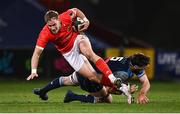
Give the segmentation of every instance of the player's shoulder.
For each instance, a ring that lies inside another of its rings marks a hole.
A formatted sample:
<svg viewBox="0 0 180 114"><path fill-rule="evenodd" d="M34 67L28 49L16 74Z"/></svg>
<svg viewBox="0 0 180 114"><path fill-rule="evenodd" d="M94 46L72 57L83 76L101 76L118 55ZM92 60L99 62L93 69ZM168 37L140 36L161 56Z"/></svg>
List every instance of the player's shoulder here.
<svg viewBox="0 0 180 114"><path fill-rule="evenodd" d="M74 15L74 11L71 9L69 9L65 11L58 16L61 18L69 18L73 13Z"/></svg>
<svg viewBox="0 0 180 114"><path fill-rule="evenodd" d="M40 37L45 37L49 38L53 36L52 35L50 31L47 26L46 24L42 29L39 34Z"/></svg>
<svg viewBox="0 0 180 114"><path fill-rule="evenodd" d="M40 33L43 34L47 34L51 31L49 30L47 25L44 25L44 26L41 31Z"/></svg>
<svg viewBox="0 0 180 114"><path fill-rule="evenodd" d="M59 15L59 19L60 19L62 23L67 23L65 24L70 23L72 22L71 12L67 11Z"/></svg>
<svg viewBox="0 0 180 114"><path fill-rule="evenodd" d="M118 65L123 65L124 68L126 65L127 68L129 65L129 59L126 57L113 57L109 58L109 59L108 63L111 64L111 63L114 64ZM121 66L121 67L122 67L123 66ZM125 65L125 66L124 66L124 65Z"/></svg>

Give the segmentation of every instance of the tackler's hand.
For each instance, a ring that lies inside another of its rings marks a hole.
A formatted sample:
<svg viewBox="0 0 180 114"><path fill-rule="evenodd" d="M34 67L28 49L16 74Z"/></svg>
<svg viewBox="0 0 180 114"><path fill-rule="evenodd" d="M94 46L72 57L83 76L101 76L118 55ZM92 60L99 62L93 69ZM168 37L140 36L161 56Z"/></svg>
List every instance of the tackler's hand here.
<svg viewBox="0 0 180 114"><path fill-rule="evenodd" d="M146 95L142 94L140 94L137 99L137 103L140 104L145 104L149 102L149 100Z"/></svg>

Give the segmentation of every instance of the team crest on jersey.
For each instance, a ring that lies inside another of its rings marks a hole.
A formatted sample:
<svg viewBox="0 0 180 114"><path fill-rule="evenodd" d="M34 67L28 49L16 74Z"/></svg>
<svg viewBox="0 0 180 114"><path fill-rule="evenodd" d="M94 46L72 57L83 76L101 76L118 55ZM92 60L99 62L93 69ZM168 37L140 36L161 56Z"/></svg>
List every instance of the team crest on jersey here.
<svg viewBox="0 0 180 114"><path fill-rule="evenodd" d="M72 31L71 30L71 26L68 26L67 29L68 32Z"/></svg>

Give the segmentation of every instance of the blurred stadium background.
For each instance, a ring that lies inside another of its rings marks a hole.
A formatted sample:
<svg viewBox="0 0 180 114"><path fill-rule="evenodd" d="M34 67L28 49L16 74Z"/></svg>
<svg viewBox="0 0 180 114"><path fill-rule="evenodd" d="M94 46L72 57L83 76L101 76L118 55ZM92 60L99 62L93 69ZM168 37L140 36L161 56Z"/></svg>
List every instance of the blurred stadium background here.
<svg viewBox="0 0 180 114"><path fill-rule="evenodd" d="M151 57L151 63L147 71L148 77L152 83L157 82L165 84L161 86L156 85L161 90L167 91L160 88L166 87L166 82L170 85L175 83L178 85L172 87L175 92L179 93L180 71L180 48L179 44L180 40L179 28L180 24L180 1L173 1L153 0L149 1L139 0L111 0L113 1L105 0L12 0L2 0L0 3L0 83L0 89L5 88L4 93L6 92L6 86L8 85L9 89L12 90L10 83L17 82L24 84L28 83L33 84L32 82L26 82L25 79L30 73L30 63L32 54L39 32L44 25L43 16L48 9L54 9L61 13L69 8L76 7L83 11L90 21L90 26L86 33L91 41L93 48L97 54L104 58L111 56L127 56L133 53L142 52ZM62 74L63 65L61 55L58 55L54 47L50 44L49 44L41 59L38 71L40 77L34 81L44 84L44 80L50 81L52 79ZM6 112L6 104L8 108L8 103L13 103L17 100L11 100L13 101L2 99L4 100L0 100L0 111ZM30 86L28 90L31 96L34 96L31 92L35 86ZM177 99L175 106L180 107L180 99ZM4 95L2 90L1 98L8 95L8 92ZM169 99L171 103L175 102L174 99ZM29 112L39 112L36 110L32 110ZM174 91L168 91L164 94L167 94ZM26 102L25 97L22 102ZM180 112L177 108L175 111ZM157 89L156 86L152 86ZM50 105L54 105L51 102ZM5 109L1 109L2 106ZM139 110L140 112L145 110ZM160 113L163 110L159 110Z"/></svg>

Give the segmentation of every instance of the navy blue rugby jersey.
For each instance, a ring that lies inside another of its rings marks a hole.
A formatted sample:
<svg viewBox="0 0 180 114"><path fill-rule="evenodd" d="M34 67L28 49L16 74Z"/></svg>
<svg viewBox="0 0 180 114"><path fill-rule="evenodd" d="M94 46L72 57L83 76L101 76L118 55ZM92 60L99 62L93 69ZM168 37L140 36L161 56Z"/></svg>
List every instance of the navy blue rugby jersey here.
<svg viewBox="0 0 180 114"><path fill-rule="evenodd" d="M107 64L115 76L116 77L118 77L124 80L131 78L135 75L139 78L145 74L145 70L135 71L132 72L130 68L130 59L127 57L111 57L106 59Z"/></svg>

